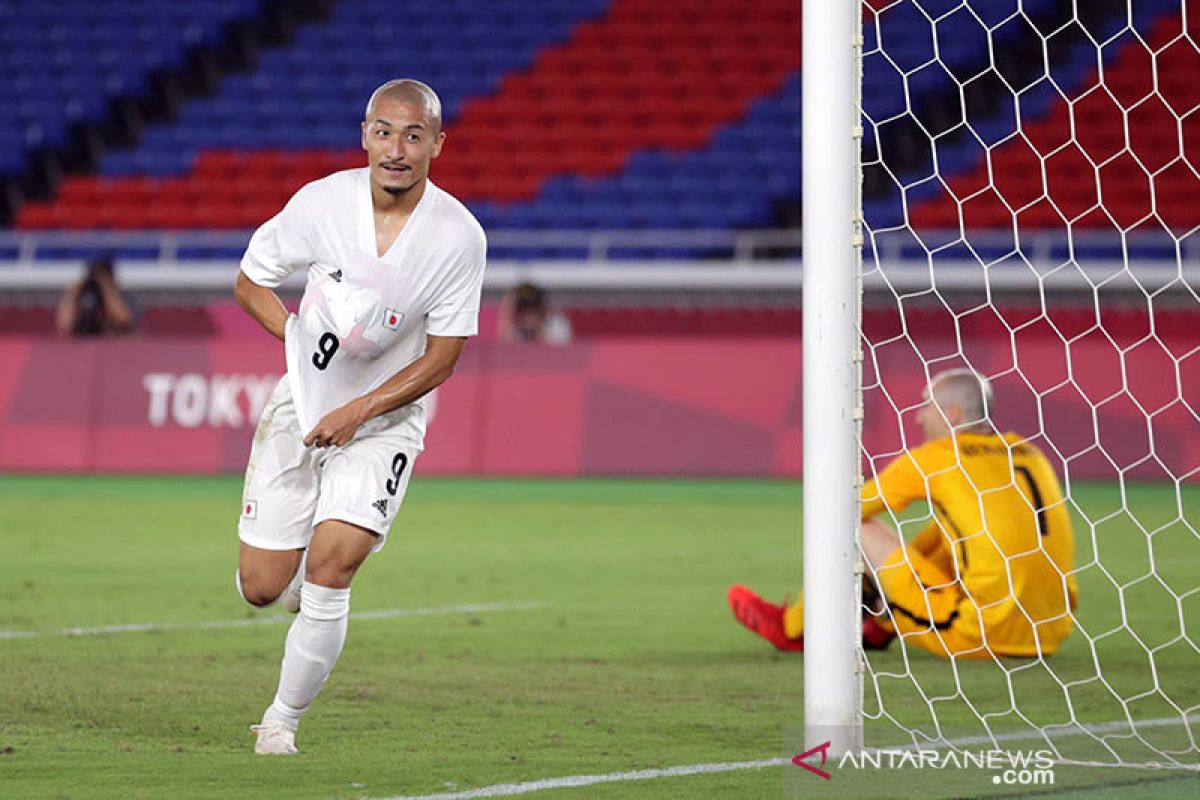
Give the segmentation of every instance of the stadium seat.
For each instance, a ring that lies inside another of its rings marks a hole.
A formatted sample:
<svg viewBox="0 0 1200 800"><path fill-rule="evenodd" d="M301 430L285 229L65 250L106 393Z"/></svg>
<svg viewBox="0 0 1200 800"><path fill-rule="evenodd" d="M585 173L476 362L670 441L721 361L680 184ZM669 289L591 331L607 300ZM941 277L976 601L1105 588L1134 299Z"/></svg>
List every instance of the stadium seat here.
<svg viewBox="0 0 1200 800"><path fill-rule="evenodd" d="M770 225L770 198L799 194L799 13L791 0L765 0L755 15L745 15L736 2L687 0L668 9L648 0L588 0L551 10L515 0L468 0L413 10L411 23L423 33L387 70L350 56L345 43L394 35L393 7L373 0L347 0L335 6L330 19L302 26L291 43L264 51L253 73L227 76L214 96L185 103L177 121L150 126L134 149L104 155L99 172L113 180L99 183L68 178L54 204L87 214L84 199L98 206L127 194L140 198L145 227L252 226L262 222L250 209L278 208L298 186L333 169L362 164L355 127L365 91L398 71L426 77L438 87L449 115L450 144L434 169L434 179L472 204L493 201L529 205L529 213L505 215L516 226L560 219L606 227L727 227L737 224ZM610 183L643 167L680 186L669 194L658 192L630 219ZM681 177L702 165L715 169L720 187L757 194L764 200L700 206L693 195L704 188ZM134 190L130 182L149 174L180 179L191 204L182 207L158 189ZM134 227L135 204L118 201L83 224L89 227ZM21 209L17 225L36 228L59 223L63 215L31 202ZM708 163L700 155L719 130L740 158ZM773 181L740 180L747 151L760 163L777 169ZM571 186L570 199L542 197L542 189L560 177ZM298 111L278 99L285 92L299 100ZM650 158L632 166L639 150Z"/></svg>
<svg viewBox="0 0 1200 800"><path fill-rule="evenodd" d="M0 118L0 141L8 145L24 142L16 156L0 160L0 176L20 174L30 149L42 146L63 147L72 122L101 120L112 101L144 91L151 71L181 62L189 46L215 41L226 23L258 13L259 0L227 0L175 10L165 4L96 4L78 0L63 0L50 6L31 3L0 4L0 71L13 95L5 104L13 112Z"/></svg>

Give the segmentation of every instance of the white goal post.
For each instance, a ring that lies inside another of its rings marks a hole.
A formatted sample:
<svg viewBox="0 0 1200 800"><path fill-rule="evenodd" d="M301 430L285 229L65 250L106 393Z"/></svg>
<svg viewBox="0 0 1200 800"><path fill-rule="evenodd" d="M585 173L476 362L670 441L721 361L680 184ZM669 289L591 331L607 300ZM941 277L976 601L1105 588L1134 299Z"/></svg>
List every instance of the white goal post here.
<svg viewBox="0 0 1200 800"><path fill-rule="evenodd" d="M862 750L862 673L858 652L861 565L858 544L858 500L861 477L858 446L861 403L858 344L861 242L859 79L861 28L857 1L803 0L802 136L803 202L803 396L805 669L804 680L806 750L830 741L829 756Z"/></svg>

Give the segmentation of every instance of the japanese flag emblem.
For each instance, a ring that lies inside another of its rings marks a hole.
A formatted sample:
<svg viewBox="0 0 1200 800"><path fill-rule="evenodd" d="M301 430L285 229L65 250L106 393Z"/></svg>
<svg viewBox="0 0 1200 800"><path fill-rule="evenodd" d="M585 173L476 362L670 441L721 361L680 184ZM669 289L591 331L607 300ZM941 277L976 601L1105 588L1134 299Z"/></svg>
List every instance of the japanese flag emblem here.
<svg viewBox="0 0 1200 800"><path fill-rule="evenodd" d="M404 319L404 314L388 307L385 312L383 320L384 327L393 331L398 330Z"/></svg>
<svg viewBox="0 0 1200 800"><path fill-rule="evenodd" d="M257 515L257 500L247 500L243 503L242 510L242 516L248 519L256 519Z"/></svg>

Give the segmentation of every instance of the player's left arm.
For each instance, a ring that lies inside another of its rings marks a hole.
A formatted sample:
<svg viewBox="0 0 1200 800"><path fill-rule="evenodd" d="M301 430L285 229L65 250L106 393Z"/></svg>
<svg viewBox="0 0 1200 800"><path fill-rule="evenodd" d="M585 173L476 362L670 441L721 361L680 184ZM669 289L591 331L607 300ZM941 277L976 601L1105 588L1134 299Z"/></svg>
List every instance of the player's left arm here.
<svg viewBox="0 0 1200 800"><path fill-rule="evenodd" d="M416 401L446 381L452 375L468 337L428 335L425 353L392 377L378 388L326 414L306 437L304 441L305 446L315 445L319 447L344 445L351 440L360 426L368 420Z"/></svg>

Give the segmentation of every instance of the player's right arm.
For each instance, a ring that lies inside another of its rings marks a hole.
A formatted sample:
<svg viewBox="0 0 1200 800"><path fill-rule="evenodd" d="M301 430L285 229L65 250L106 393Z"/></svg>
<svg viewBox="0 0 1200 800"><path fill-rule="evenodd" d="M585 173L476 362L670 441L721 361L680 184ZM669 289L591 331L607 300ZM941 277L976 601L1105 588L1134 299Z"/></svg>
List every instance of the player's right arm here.
<svg viewBox="0 0 1200 800"><path fill-rule="evenodd" d="M283 341L285 328L289 313L274 289L254 283L244 272L239 272L235 283L234 294L239 306L261 325L265 329L279 340Z"/></svg>
<svg viewBox="0 0 1200 800"><path fill-rule="evenodd" d="M947 449L941 440L936 440L900 454L873 478L864 485L861 492L861 518L864 522L886 511L898 514L914 501L926 499L928 494L927 476L944 468L947 453L952 454L952 449Z"/></svg>
<svg viewBox="0 0 1200 800"><path fill-rule="evenodd" d="M291 273L312 261L311 247L305 234L304 208L314 202L310 184L299 191L277 215L266 222L255 231L241 261L241 268L234 287L234 294L239 306L275 337L282 341L289 313L277 294L276 289Z"/></svg>

